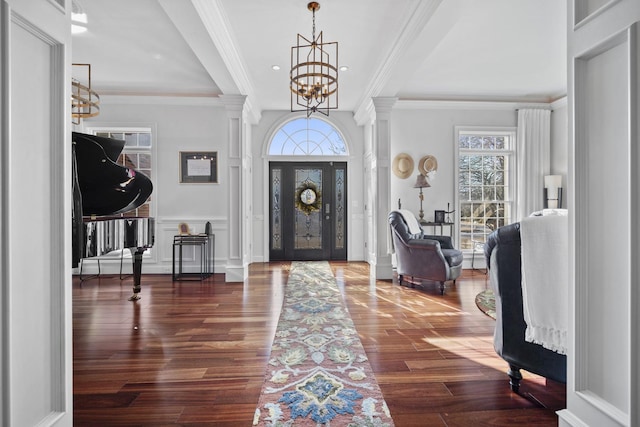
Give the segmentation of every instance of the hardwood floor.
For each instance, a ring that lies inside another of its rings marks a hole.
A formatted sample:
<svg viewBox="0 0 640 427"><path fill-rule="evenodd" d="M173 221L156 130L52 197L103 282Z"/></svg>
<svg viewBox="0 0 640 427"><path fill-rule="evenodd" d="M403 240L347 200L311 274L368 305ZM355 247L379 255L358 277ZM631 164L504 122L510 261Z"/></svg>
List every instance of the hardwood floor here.
<svg viewBox="0 0 640 427"><path fill-rule="evenodd" d="M127 301L131 293L131 278L122 282L116 277L73 282L74 393L74 426L166 426L250 426L262 384L271 344L282 305L283 288L287 280L289 263L251 264L249 279L244 283L225 283L222 274L203 281L171 282L171 275L143 275L141 299L136 303ZM443 297L434 284L411 289L388 281L370 281L367 263L331 262L332 267L381 389L397 426L557 426L555 411L565 407L565 387L525 372L520 394L513 394L509 388L505 362L495 354L492 342L494 320L480 312L475 305L475 295L487 286L485 274L467 269L455 286L449 283Z"/></svg>

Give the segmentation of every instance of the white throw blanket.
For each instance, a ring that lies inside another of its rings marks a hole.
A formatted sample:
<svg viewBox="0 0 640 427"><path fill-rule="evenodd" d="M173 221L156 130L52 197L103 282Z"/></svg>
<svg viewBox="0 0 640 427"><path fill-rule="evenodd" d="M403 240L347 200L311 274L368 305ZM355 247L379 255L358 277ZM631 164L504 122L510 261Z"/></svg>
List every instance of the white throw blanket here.
<svg viewBox="0 0 640 427"><path fill-rule="evenodd" d="M421 228L414 214L409 210L404 209L397 211L402 214L408 226L410 234L417 234L421 232Z"/></svg>
<svg viewBox="0 0 640 427"><path fill-rule="evenodd" d="M525 336L526 341L539 344L546 348L561 354L566 354L568 322L568 217L552 215L539 217L528 217L521 220L522 278L523 308L524 319L527 325Z"/></svg>
<svg viewBox="0 0 640 427"><path fill-rule="evenodd" d="M417 234L421 232L421 228L414 214L410 210L402 209L401 210L397 210L403 217L408 226L410 234ZM393 242L393 230L389 226L388 249L388 253L393 254L395 253L395 250Z"/></svg>

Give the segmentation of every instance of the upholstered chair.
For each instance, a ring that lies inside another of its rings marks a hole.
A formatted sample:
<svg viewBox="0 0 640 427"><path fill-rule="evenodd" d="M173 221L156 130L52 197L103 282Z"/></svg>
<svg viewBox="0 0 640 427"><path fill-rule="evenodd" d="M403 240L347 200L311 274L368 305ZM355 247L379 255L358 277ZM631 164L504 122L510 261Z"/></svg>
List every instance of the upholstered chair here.
<svg viewBox="0 0 640 427"><path fill-rule="evenodd" d="M392 211L389 215L392 242L396 256L397 270L399 282L402 286L405 276L437 282L440 287L440 293L444 294L446 280L454 282L461 275L463 257L462 252L454 248L450 236L425 235L412 213L405 211Z"/></svg>

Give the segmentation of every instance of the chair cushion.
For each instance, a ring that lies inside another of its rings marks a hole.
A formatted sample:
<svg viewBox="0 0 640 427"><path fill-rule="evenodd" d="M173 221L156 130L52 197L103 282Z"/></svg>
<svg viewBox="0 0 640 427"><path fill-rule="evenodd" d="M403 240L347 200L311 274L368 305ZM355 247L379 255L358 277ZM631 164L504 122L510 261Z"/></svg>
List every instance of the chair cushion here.
<svg viewBox="0 0 640 427"><path fill-rule="evenodd" d="M442 249L442 252L446 260L450 267L455 267L461 265L463 261L463 253L456 249Z"/></svg>

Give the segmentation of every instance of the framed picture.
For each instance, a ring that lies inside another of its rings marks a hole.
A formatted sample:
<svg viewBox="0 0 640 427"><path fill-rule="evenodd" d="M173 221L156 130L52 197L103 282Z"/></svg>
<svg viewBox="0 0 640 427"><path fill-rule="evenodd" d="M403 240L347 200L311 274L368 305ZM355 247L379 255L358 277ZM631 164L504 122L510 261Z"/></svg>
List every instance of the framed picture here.
<svg viewBox="0 0 640 427"><path fill-rule="evenodd" d="M217 166L217 152L204 152L180 151L180 183L218 183Z"/></svg>
<svg viewBox="0 0 640 427"><path fill-rule="evenodd" d="M434 222L437 223L444 223L445 221L445 211L443 210L435 210L434 215Z"/></svg>
<svg viewBox="0 0 640 427"><path fill-rule="evenodd" d="M179 234L182 235L187 235L191 234L190 231L190 229L187 223L186 223L183 222L178 225Z"/></svg>

